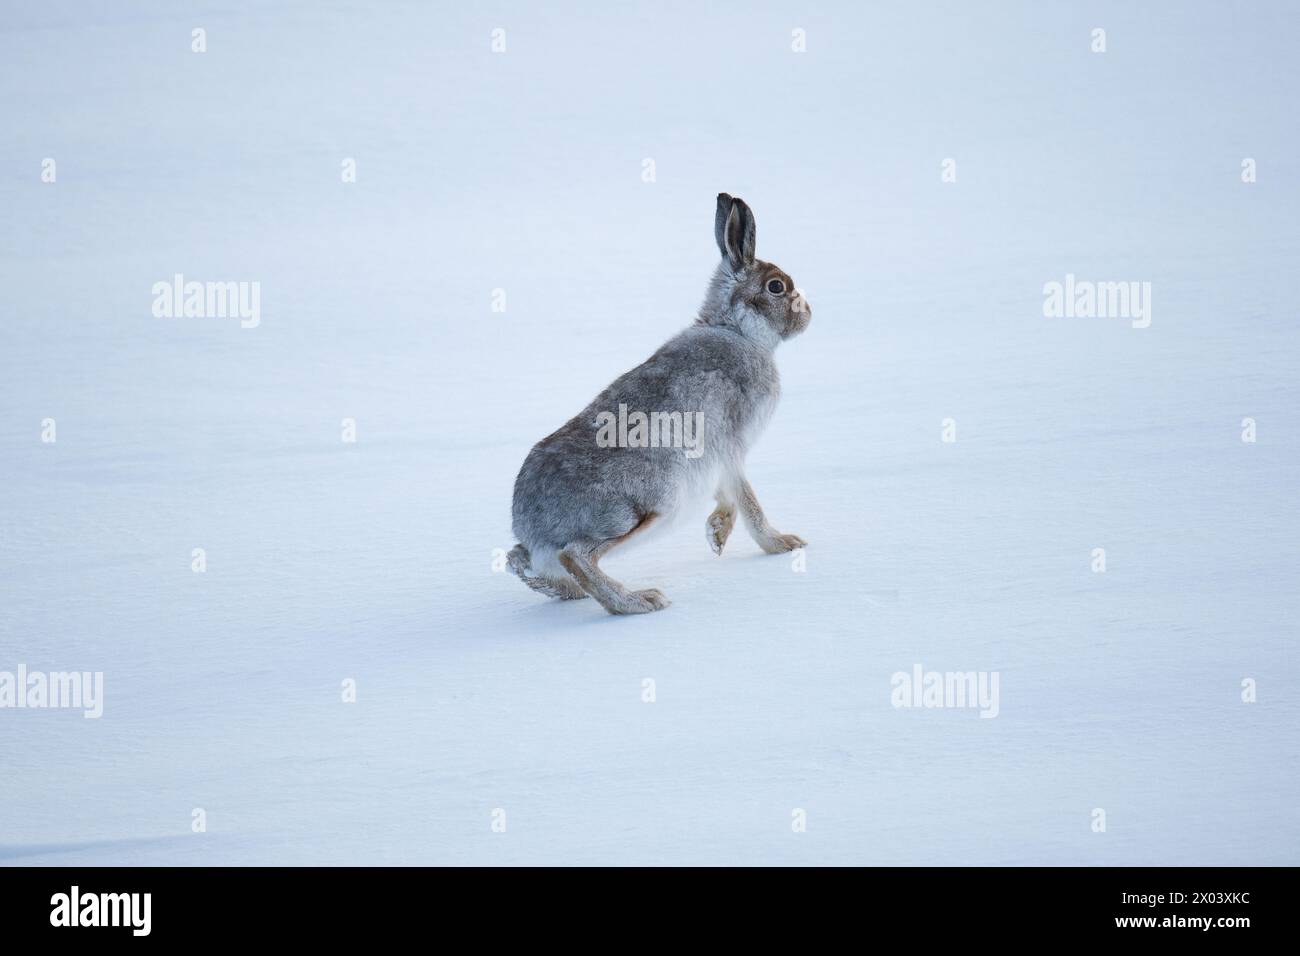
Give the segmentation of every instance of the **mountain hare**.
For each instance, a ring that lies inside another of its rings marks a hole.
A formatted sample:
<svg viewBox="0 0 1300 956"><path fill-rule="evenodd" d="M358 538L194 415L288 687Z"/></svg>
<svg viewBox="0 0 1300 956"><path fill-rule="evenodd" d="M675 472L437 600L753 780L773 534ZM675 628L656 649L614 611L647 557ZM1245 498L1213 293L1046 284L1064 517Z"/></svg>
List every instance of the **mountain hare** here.
<svg viewBox="0 0 1300 956"><path fill-rule="evenodd" d="M812 312L785 271L755 257L755 219L748 205L724 193L717 197L715 236L722 257L694 324L671 339L644 363L619 377L576 417L532 447L515 481L512 527L520 542L508 553L508 567L532 589L553 597L572 599L592 596L611 614L636 614L663 609L670 602L658 589L631 591L599 569L598 561L614 547L671 518L696 493L713 492L718 505L706 521L706 540L719 556L734 526L737 508L756 543L767 553L787 552L806 545L801 538L772 529L742 469L746 453L769 419L779 396L779 377L772 353L777 345L807 328Z"/></svg>

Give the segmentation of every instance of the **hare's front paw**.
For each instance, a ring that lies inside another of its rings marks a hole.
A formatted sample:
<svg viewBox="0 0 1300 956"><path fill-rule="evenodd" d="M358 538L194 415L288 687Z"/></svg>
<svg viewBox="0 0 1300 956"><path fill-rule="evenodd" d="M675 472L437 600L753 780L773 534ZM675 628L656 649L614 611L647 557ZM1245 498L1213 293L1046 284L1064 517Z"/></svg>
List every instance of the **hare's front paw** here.
<svg viewBox="0 0 1300 956"><path fill-rule="evenodd" d="M761 544L764 551L769 554L776 554L788 552L806 547L807 542L797 535L791 534L775 534Z"/></svg>
<svg viewBox="0 0 1300 956"><path fill-rule="evenodd" d="M620 613L636 614L647 613L664 609L671 604L670 600L660 591L655 588L631 592L632 602Z"/></svg>
<svg viewBox="0 0 1300 956"><path fill-rule="evenodd" d="M720 507L712 512L706 522L706 539L714 553L720 556L734 526L735 520L735 509Z"/></svg>

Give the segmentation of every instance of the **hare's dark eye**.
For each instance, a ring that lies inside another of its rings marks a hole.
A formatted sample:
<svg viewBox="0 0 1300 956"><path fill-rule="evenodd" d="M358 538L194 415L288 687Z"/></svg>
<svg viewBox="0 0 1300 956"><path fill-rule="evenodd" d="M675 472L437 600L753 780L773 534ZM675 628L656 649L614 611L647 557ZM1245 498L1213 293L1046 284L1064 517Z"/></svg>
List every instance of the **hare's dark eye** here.
<svg viewBox="0 0 1300 956"><path fill-rule="evenodd" d="M780 295L784 293L786 288L782 280L774 278L768 281L766 285L767 291L774 295Z"/></svg>

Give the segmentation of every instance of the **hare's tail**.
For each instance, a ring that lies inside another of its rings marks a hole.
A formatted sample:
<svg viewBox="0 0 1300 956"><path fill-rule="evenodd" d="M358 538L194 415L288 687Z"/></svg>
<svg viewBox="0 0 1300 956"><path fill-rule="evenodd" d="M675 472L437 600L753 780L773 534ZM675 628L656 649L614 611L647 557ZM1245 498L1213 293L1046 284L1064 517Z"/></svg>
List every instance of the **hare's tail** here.
<svg viewBox="0 0 1300 956"><path fill-rule="evenodd" d="M530 551L522 544L518 543L507 553L507 563L509 570L517 576L531 589L547 596L567 600L584 598L588 595L568 576L553 576L540 574L532 568Z"/></svg>

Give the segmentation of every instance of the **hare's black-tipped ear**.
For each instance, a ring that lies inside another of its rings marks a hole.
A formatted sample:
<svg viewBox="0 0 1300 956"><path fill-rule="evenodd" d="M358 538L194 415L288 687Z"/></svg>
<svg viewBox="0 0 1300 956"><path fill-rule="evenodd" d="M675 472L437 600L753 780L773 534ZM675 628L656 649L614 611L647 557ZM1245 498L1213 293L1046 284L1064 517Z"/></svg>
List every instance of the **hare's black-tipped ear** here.
<svg viewBox="0 0 1300 956"><path fill-rule="evenodd" d="M724 192L718 194L715 218L715 240L724 259L727 255L725 239L725 228L727 219L734 201L730 195Z"/></svg>
<svg viewBox="0 0 1300 956"><path fill-rule="evenodd" d="M724 193L719 195L715 221L715 237L721 253L731 270L735 272L753 263L755 254L756 230L753 214L745 202Z"/></svg>

